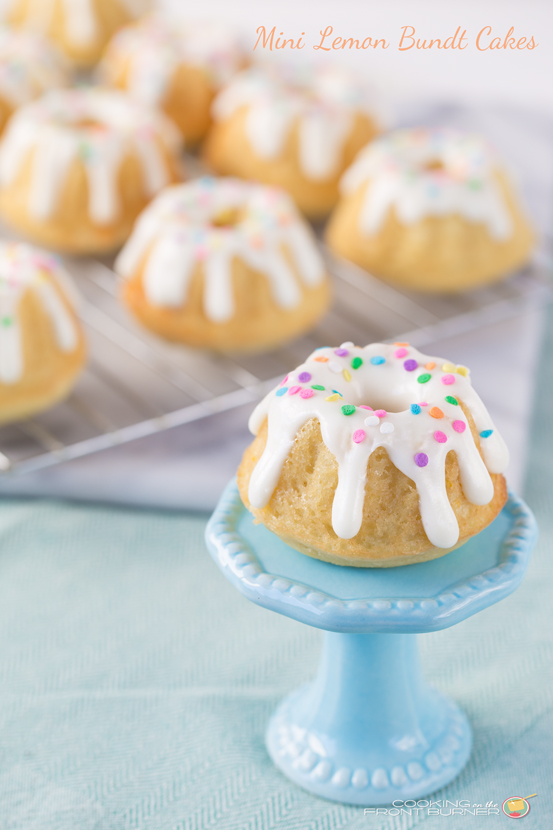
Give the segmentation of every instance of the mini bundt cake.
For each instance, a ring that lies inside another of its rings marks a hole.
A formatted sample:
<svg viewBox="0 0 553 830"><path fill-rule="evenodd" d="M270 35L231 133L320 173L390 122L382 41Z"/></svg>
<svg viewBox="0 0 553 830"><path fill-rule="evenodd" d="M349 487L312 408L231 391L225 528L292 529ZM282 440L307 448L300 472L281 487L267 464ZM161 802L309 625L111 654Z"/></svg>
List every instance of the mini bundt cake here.
<svg viewBox="0 0 553 830"><path fill-rule="evenodd" d="M342 195L328 225L327 238L332 250L382 278L404 287L424 291L459 292L499 279L528 261L533 243L533 233L507 177L483 139L449 130L420 128L401 130L379 138L362 151L341 180Z"/></svg>
<svg viewBox="0 0 553 830"><path fill-rule="evenodd" d="M153 15L118 31L108 46L100 68L101 78L106 84L124 89L144 105L161 107L180 129L187 144L195 144L203 138L210 124L210 108L215 94L243 64L243 56L237 42L227 31L214 25L183 25L158 15Z"/></svg>
<svg viewBox="0 0 553 830"><path fill-rule="evenodd" d="M124 278L123 297L126 304L145 326L171 340L222 351L233 350L257 351L270 348L289 340L312 327L326 311L330 297L329 281L312 233L298 213L287 194L280 190L238 180L205 177L189 183L168 188L148 207L139 219L131 237L117 259L116 270Z"/></svg>
<svg viewBox="0 0 553 830"><path fill-rule="evenodd" d="M44 37L37 33L15 30L0 25L0 133L3 129L8 119L17 108L37 98L48 90L67 86L69 82L69 75L64 61L61 56Z"/></svg>
<svg viewBox="0 0 553 830"><path fill-rule="evenodd" d="M77 65L85 67L93 65L98 60L105 45L117 29L142 13L148 4L142 0L8 0L7 9L7 21L13 25L36 30L48 36L69 59Z"/></svg>
<svg viewBox="0 0 553 830"><path fill-rule="evenodd" d="M208 135L205 151L206 160L217 173L255 180L286 189L304 213L314 219L325 217L338 199L338 180L357 153L379 130L372 107L367 103L367 91L346 72L331 68L301 74L297 69L293 72L273 67L247 69L237 75L216 97L212 109L215 124Z"/></svg>
<svg viewBox="0 0 553 830"><path fill-rule="evenodd" d="M8 124L0 144L0 212L7 223L34 240L51 248L78 253L106 251L119 247L129 234L137 215L160 189L179 178L180 168L179 156L180 138L175 127L163 114L148 110L121 92L82 88L51 92L17 111Z"/></svg>
<svg viewBox="0 0 553 830"><path fill-rule="evenodd" d="M471 383L468 368L424 355L405 343L367 345L364 349L345 342L340 348L319 348L259 404L250 420L250 430L257 436L245 453L237 474L241 498L254 517L300 552L337 564L365 567L389 567L426 561L442 556L485 528L500 512L508 495L502 474L508 462L508 451Z"/></svg>
<svg viewBox="0 0 553 830"><path fill-rule="evenodd" d="M85 346L83 334L73 306L70 278L57 260L51 255L23 244L0 243L0 424L27 417L56 403L68 394L85 363Z"/></svg>

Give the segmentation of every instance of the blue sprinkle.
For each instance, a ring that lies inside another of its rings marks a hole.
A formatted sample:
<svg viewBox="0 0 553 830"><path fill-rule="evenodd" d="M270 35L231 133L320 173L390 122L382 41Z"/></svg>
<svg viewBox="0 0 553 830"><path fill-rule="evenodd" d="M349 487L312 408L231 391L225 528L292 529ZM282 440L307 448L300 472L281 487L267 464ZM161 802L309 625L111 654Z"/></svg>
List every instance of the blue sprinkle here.
<svg viewBox="0 0 553 830"><path fill-rule="evenodd" d="M370 359L371 364L376 365L380 365L385 363L386 362L384 357L382 356L375 356Z"/></svg>
<svg viewBox="0 0 553 830"><path fill-rule="evenodd" d="M492 429L488 429L481 432L480 431L480 436L483 438L487 438L491 436L493 432L493 430Z"/></svg>
<svg viewBox="0 0 553 830"><path fill-rule="evenodd" d="M282 387L276 391L276 396L281 396L283 395L288 391L288 387Z"/></svg>
<svg viewBox="0 0 553 830"><path fill-rule="evenodd" d="M410 406L410 410L414 415L420 414L421 411L421 407L417 404L411 404Z"/></svg>
<svg viewBox="0 0 553 830"><path fill-rule="evenodd" d="M343 397L342 393L337 390L333 390L335 389L331 390L335 393L340 395L340 397Z"/></svg>

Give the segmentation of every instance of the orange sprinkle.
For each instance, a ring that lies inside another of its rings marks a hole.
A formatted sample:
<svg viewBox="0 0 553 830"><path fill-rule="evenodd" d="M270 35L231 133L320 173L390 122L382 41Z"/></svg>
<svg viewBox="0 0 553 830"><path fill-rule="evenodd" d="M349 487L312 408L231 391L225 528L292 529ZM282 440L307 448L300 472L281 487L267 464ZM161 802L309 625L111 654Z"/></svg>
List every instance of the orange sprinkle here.
<svg viewBox="0 0 553 830"><path fill-rule="evenodd" d="M432 407L429 412L429 413L433 418L440 419L444 417L444 412L443 414L442 410L437 407Z"/></svg>
<svg viewBox="0 0 553 830"><path fill-rule="evenodd" d="M323 356L319 356L321 357L315 357L314 359L315 361L323 363L328 362L328 358Z"/></svg>
<svg viewBox="0 0 553 830"><path fill-rule="evenodd" d="M428 370L432 370L434 369L436 365L435 362L430 362L426 364L425 367Z"/></svg>
<svg viewBox="0 0 553 830"><path fill-rule="evenodd" d="M400 347L408 347L410 344L406 342L395 342L394 345Z"/></svg>

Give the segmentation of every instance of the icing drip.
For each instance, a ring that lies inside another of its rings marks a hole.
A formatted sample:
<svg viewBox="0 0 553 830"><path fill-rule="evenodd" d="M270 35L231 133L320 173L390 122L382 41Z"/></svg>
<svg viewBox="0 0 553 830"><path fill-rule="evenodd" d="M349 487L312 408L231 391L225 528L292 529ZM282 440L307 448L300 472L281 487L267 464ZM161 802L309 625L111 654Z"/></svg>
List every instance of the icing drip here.
<svg viewBox="0 0 553 830"><path fill-rule="evenodd" d="M128 91L136 98L154 107L161 103L178 67L184 65L197 67L204 70L213 86L218 87L229 81L240 65L242 57L238 44L227 31L214 25L191 24L186 26L165 19L159 15L151 15L137 25L126 27L118 32L111 43L107 59L101 68L103 75L109 79L111 73L110 66L111 62L128 61Z"/></svg>
<svg viewBox="0 0 553 830"><path fill-rule="evenodd" d="M482 139L445 129L417 129L401 130L377 139L361 151L354 163L344 174L341 184L342 191L347 194L355 191L369 182L359 221L362 234L372 235L378 232L392 207L401 222L408 225L416 222L427 216L441 216L458 213L470 221L484 223L493 237L501 240L509 237L512 230L512 221L495 176L493 153Z"/></svg>
<svg viewBox="0 0 553 830"><path fill-rule="evenodd" d="M162 151L164 145L168 154L175 155L180 141L176 129L162 114L146 111L122 93L95 89L54 90L18 111L11 119L0 146L0 184L7 186L15 180L28 157L32 152L32 173L28 211L36 219L47 220L55 211L69 171L75 160L80 160L86 171L89 195L89 216L97 225L106 225L116 220L120 212L118 174L122 162L127 155L134 154L140 161L145 192L151 197L170 181L171 175ZM92 122L92 126L79 126L83 123Z"/></svg>
<svg viewBox="0 0 553 830"><path fill-rule="evenodd" d="M19 303L27 291L34 291L51 321L58 347L62 352L71 353L77 348L79 336L75 322L60 295L62 291L66 298L71 297L63 288L71 279L54 257L40 252L24 244L0 243L0 382L6 385L16 384L24 374L24 359L22 347L22 335L18 312Z"/></svg>
<svg viewBox="0 0 553 830"><path fill-rule="evenodd" d="M494 491L490 473L502 473L508 464L508 452L484 405L472 387L467 369L422 354L412 347L375 344L360 348L348 343L338 349L326 348L317 350L276 389L270 392L254 411L250 419L250 429L255 435L268 417L268 435L266 447L251 476L249 487L249 500L254 508L263 508L268 504L278 483L283 465L302 426L313 417L319 420L323 442L336 459L338 466L338 484L333 502L332 525L337 537L352 539L361 529L368 460L377 447L384 447L394 465L415 483L419 495L421 519L428 539L436 547L451 548L459 541L459 527L447 495L445 477L446 455L451 451L456 452L464 495L472 504L485 505L492 499ZM479 434L483 460L477 448L460 403L469 409Z"/></svg>
<svg viewBox="0 0 553 830"><path fill-rule="evenodd" d="M363 111L374 117L374 110L367 107L367 92L348 74L335 68L321 70L302 76L297 68L293 71L267 67L263 69L252 68L239 73L215 99L213 113L215 120L226 120L241 108L247 108L246 131L249 142L257 155L265 159L274 159L280 155L292 130L298 126L299 161L303 174L313 180L323 180L339 172L345 142L350 132L355 114Z"/></svg>
<svg viewBox="0 0 553 830"><path fill-rule="evenodd" d="M32 32L13 30L0 26L0 96L14 108L31 101L48 89L66 86L68 79L61 58L43 37Z"/></svg>
<svg viewBox="0 0 553 830"><path fill-rule="evenodd" d="M144 291L149 302L156 306L180 307L185 303L193 272L198 263L204 263L204 311L209 320L222 323L234 317L235 307L232 286L232 264L235 257L267 277L276 303L283 308L293 308L301 301L301 293L291 262L306 285L312 287L321 283L325 274L324 264L312 236L287 195L282 191L233 179L216 179L205 177L193 182L168 188L145 209L117 260L116 269L123 278L132 278L146 256L143 278Z"/></svg>

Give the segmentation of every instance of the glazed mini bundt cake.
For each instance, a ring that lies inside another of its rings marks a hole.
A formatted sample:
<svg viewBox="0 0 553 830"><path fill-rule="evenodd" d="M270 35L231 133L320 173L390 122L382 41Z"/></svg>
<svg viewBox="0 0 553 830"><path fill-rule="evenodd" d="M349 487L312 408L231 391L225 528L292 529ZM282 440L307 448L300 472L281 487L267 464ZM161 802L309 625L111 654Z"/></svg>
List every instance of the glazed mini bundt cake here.
<svg viewBox="0 0 553 830"><path fill-rule="evenodd" d="M24 418L52 406L68 394L85 363L85 346L83 334L74 310L70 279L56 258L51 255L23 244L0 243L0 424Z"/></svg>
<svg viewBox="0 0 553 830"><path fill-rule="evenodd" d="M142 0L8 0L6 14L8 22L13 25L35 30L47 35L68 58L77 65L85 67L93 65L98 60L105 45L116 30L145 11L148 4Z"/></svg>
<svg viewBox="0 0 553 830"><path fill-rule="evenodd" d="M10 120L0 143L0 212L7 223L35 241L54 249L79 253L108 251L120 246L127 237L137 216L154 195L166 185L178 179L180 174L180 138L175 127L163 114L148 110L119 91L90 88L53 91L17 111Z"/></svg>
<svg viewBox="0 0 553 830"><path fill-rule="evenodd" d="M100 67L101 78L106 84L124 89L144 105L161 107L180 129L187 144L195 144L203 138L210 124L210 108L216 92L242 67L243 55L236 39L227 31L214 24L182 24L157 14L149 16L118 31L108 46Z"/></svg>
<svg viewBox="0 0 553 830"><path fill-rule="evenodd" d="M329 281L312 233L298 213L287 194L280 190L238 180L204 177L193 182L168 188L147 208L138 221L132 235L116 261L116 270L124 279L122 291L125 303L146 327L171 340L222 351L233 350L257 351L267 349L289 340L312 327L326 311L330 297Z"/></svg>
<svg viewBox="0 0 553 830"><path fill-rule="evenodd" d="M44 37L37 33L12 29L5 26L0 26L0 133L13 112L21 106L37 98L50 89L64 87L69 84L69 74L64 61L61 56Z"/></svg>
<svg viewBox="0 0 553 830"><path fill-rule="evenodd" d="M528 261L533 244L533 234L507 176L482 138L449 130L420 128L400 130L379 138L362 151L342 179L340 200L331 218L327 231L327 239L332 250L382 278L404 287L424 291L459 292L499 279Z"/></svg>
<svg viewBox="0 0 553 830"><path fill-rule="evenodd" d="M316 71L266 66L250 68L238 74L216 97L212 109L214 124L208 136L205 149L206 160L217 173L250 179L286 189L304 213L314 220L326 216L337 200L339 178L360 149L378 133L379 127L367 91L345 71L334 68L321 68Z"/></svg>
<svg viewBox="0 0 553 830"><path fill-rule="evenodd" d="M319 348L259 404L250 420L250 430L257 436L245 453L237 474L241 498L254 517L299 551L336 564L364 567L388 567L427 561L444 555L482 530L499 514L508 496L502 473L508 462L508 451L480 398L472 388L468 369L422 354L406 343L369 345L362 349L346 342L340 348Z"/></svg>

